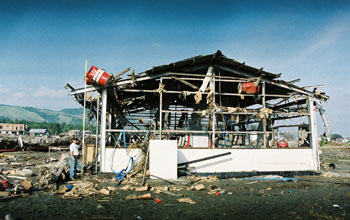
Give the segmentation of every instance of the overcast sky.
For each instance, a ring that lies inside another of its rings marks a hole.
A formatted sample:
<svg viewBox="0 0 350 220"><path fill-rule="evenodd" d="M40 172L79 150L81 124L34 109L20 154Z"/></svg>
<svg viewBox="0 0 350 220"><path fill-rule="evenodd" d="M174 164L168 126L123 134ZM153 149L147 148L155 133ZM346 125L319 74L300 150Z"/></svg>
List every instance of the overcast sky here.
<svg viewBox="0 0 350 220"><path fill-rule="evenodd" d="M105 69L110 73L117 73L129 67L141 72L154 66L168 63L197 55L215 53L219 48L226 56L273 73L282 73L282 79L289 80L300 78L299 86L324 84L323 89L332 99L325 105L332 125L332 133L339 133L345 136L350 136L350 89L349 73L350 69L350 1L248 1L114 1L70 1L2 1L0 17L0 104L36 107L57 110L78 106L63 87L68 82L77 87L83 85L85 58L89 63Z"/></svg>

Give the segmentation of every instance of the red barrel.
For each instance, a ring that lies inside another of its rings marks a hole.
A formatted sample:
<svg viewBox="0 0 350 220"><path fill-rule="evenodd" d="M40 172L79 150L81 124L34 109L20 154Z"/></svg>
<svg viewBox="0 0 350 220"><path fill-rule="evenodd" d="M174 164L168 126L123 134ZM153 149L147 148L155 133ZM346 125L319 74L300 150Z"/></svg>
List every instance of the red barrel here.
<svg viewBox="0 0 350 220"><path fill-rule="evenodd" d="M1 188L5 189L9 188L8 181L4 180L1 180L0 183Z"/></svg>
<svg viewBox="0 0 350 220"><path fill-rule="evenodd" d="M93 82L90 78L86 77L86 84L88 85L92 85L93 83Z"/></svg>
<svg viewBox="0 0 350 220"><path fill-rule="evenodd" d="M255 86L255 82L244 82L240 85L242 85L242 92L246 93L247 94L256 94L260 92L260 85Z"/></svg>
<svg viewBox="0 0 350 220"><path fill-rule="evenodd" d="M285 140L281 140L277 142L277 147L280 148L288 148L288 142L285 141Z"/></svg>
<svg viewBox="0 0 350 220"><path fill-rule="evenodd" d="M90 70L87 72L86 77L86 83L90 85L94 83L95 81L98 85L105 86L106 86L110 77L110 75L101 69L98 68L94 66L91 66Z"/></svg>

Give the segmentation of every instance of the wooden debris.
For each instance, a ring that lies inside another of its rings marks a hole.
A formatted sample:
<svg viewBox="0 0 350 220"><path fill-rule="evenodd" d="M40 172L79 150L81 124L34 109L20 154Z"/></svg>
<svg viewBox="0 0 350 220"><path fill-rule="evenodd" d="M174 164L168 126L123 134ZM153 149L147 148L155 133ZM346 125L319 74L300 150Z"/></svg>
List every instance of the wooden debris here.
<svg viewBox="0 0 350 220"><path fill-rule="evenodd" d="M20 181L20 183L25 190L30 191L30 190L32 187L33 186L31 181L29 180L24 180Z"/></svg>
<svg viewBox="0 0 350 220"><path fill-rule="evenodd" d="M44 188L55 190L57 189L57 182L58 182L62 179L64 180L69 173L69 164L68 160L69 156L68 154L62 154L61 158L60 158L59 162L57 162L55 166L51 167L45 166L40 167L38 178L39 180L39 187L46 189Z"/></svg>
<svg viewBox="0 0 350 220"><path fill-rule="evenodd" d="M94 195L97 193L108 195L107 192L107 190L109 194L109 190L105 189L98 191L93 187L93 183L89 182L89 183L78 181L80 182L74 183L73 181L73 188L69 191L65 193L62 197L63 198L76 199L88 196Z"/></svg>
<svg viewBox="0 0 350 220"><path fill-rule="evenodd" d="M207 188L203 185L205 184L197 184L195 185L194 185L190 188L193 190L199 191L204 190Z"/></svg>
<svg viewBox="0 0 350 220"><path fill-rule="evenodd" d="M133 190L133 189L130 185L126 185L124 186L119 188L119 190L130 191L128 190Z"/></svg>
<svg viewBox="0 0 350 220"><path fill-rule="evenodd" d="M176 200L179 201L177 202L192 204L197 204L197 202L189 198L181 198Z"/></svg>
<svg viewBox="0 0 350 220"><path fill-rule="evenodd" d="M202 99L202 94L200 90L198 90L195 95L194 97L196 105L197 104L199 104Z"/></svg>
<svg viewBox="0 0 350 220"><path fill-rule="evenodd" d="M72 185L75 187L79 188L83 188L84 189L92 186L94 184L90 182L75 182L73 181Z"/></svg>
<svg viewBox="0 0 350 220"><path fill-rule="evenodd" d="M145 194L138 196L134 194L135 195L130 195L124 198L127 200L134 200L138 199L143 200L151 199L153 198L151 194L152 193L149 193Z"/></svg>
<svg viewBox="0 0 350 220"><path fill-rule="evenodd" d="M151 193L146 193L148 194L144 194L138 197L140 198L138 199L143 199L141 200L148 199L152 199L152 197Z"/></svg>
<svg viewBox="0 0 350 220"><path fill-rule="evenodd" d="M144 191L148 191L149 189L149 185L144 185L146 186L143 186L135 188L135 191L139 191L137 192Z"/></svg>
<svg viewBox="0 0 350 220"><path fill-rule="evenodd" d="M112 187L110 186L106 188L110 191L116 191L118 189L116 187Z"/></svg>
<svg viewBox="0 0 350 220"><path fill-rule="evenodd" d="M100 192L101 194L108 195L110 194L110 190L106 189L101 189Z"/></svg>
<svg viewBox="0 0 350 220"><path fill-rule="evenodd" d="M169 191L181 191L181 190L175 187L169 187Z"/></svg>
<svg viewBox="0 0 350 220"><path fill-rule="evenodd" d="M60 187L58 191L56 191L56 194L62 194L66 193L68 189L67 188L65 185L64 187Z"/></svg>
<svg viewBox="0 0 350 220"><path fill-rule="evenodd" d="M40 146L40 147L59 146L66 146L70 144L70 137L66 136L67 137L53 137L55 136L47 137L46 136L42 137L22 136L23 145L28 149L33 148ZM3 149L3 145L11 148L15 148L18 144L18 137L16 136L4 135L0 134L0 149Z"/></svg>
<svg viewBox="0 0 350 220"><path fill-rule="evenodd" d="M8 196L9 194L9 192L4 191L0 191L0 196L5 197L3 196Z"/></svg>
<svg viewBox="0 0 350 220"><path fill-rule="evenodd" d="M19 176L29 177L33 175L33 171L29 169L23 168L25 169L16 170L15 176L16 175L21 175Z"/></svg>

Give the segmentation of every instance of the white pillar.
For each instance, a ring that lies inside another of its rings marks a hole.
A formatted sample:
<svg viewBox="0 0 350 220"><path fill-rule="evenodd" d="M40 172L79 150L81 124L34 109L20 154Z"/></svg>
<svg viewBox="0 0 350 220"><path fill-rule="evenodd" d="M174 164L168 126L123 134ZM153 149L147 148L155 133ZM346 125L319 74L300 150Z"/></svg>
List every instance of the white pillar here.
<svg viewBox="0 0 350 220"><path fill-rule="evenodd" d="M314 103L314 99L311 97L309 97L308 102L309 122L309 129L311 133L310 140L310 144L312 148L313 165L313 169L316 171L319 171L320 169L320 165L318 147L317 132L316 113Z"/></svg>
<svg viewBox="0 0 350 220"><path fill-rule="evenodd" d="M263 144L265 150L267 147L267 137L266 133L267 129L267 120L265 117L263 120L262 118L263 124L263 133L264 131L263 138ZM266 92L265 87L266 89L265 84L265 82L263 82L262 85L262 100L263 108L266 108L266 95L265 97Z"/></svg>
<svg viewBox="0 0 350 220"><path fill-rule="evenodd" d="M211 65L208 69L208 73L206 74L210 73L212 76L212 78L210 78L210 90L214 92L213 95L213 104L216 104L215 93L216 95L215 86L215 74ZM215 134L216 128L216 119L215 108L213 108L212 111L212 148L215 148L215 140L216 132Z"/></svg>
<svg viewBox="0 0 350 220"><path fill-rule="evenodd" d="M101 127L100 132L101 130L100 136L101 134L100 145L100 171L103 172L105 171L105 162L106 154L105 150L106 140L106 123L107 97L107 89L103 89L102 92L102 102L101 121Z"/></svg>
<svg viewBox="0 0 350 220"><path fill-rule="evenodd" d="M98 142L99 134L98 136L99 128L99 119L100 103L100 99L98 96L97 100L96 111L97 109L96 116L96 135L95 152L95 161L96 159L95 168L95 172L97 175L97 164L98 158L97 160L98 150Z"/></svg>
<svg viewBox="0 0 350 220"><path fill-rule="evenodd" d="M163 99L163 93L164 92L160 91L160 98L159 113L160 114L159 117L160 126L159 127L159 139L162 140L162 127L163 119L162 115L163 111L162 113ZM160 80L160 84L163 84L163 79L161 76Z"/></svg>

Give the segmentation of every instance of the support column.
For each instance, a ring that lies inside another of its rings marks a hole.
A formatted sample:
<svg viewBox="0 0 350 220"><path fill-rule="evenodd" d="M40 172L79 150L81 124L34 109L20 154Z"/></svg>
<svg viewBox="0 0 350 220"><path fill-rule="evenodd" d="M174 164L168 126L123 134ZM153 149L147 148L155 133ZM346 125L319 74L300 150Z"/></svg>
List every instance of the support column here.
<svg viewBox="0 0 350 220"><path fill-rule="evenodd" d="M99 124L99 119L100 103L100 99L98 96L97 100L96 109L96 137L95 141L96 139L95 146L96 144L95 149L95 173L99 172L98 171L97 168L97 164L98 158L97 160L98 150L98 140Z"/></svg>
<svg viewBox="0 0 350 220"><path fill-rule="evenodd" d="M101 121L101 131L100 136L101 134L100 147L100 171L103 172L105 171L105 162L106 154L105 150L106 140L106 123L107 97L107 89L103 89L102 92L102 102Z"/></svg>
<svg viewBox="0 0 350 220"><path fill-rule="evenodd" d="M212 111L212 148L215 148L215 142L216 132L215 134L216 128L216 119L215 108L213 108ZM216 95L215 88L215 72L213 71L213 67L209 67L208 72L209 70L212 74L212 77L210 81L210 90L214 92L213 95L213 104L216 104L215 93Z"/></svg>
<svg viewBox="0 0 350 220"><path fill-rule="evenodd" d="M317 133L316 110L315 112L314 99L311 97L309 97L308 99L308 103L309 123L309 129L311 133L310 138L310 144L312 148L313 165L313 169L316 171L320 171L320 165L318 148Z"/></svg>
<svg viewBox="0 0 350 220"><path fill-rule="evenodd" d="M160 94L160 99L159 114L160 114L159 118L160 124L159 131L160 135L159 139L162 140L162 125L163 121L162 118L162 114L163 98L163 93L161 89ZM160 81L160 83L163 84L163 79L161 76Z"/></svg>
<svg viewBox="0 0 350 220"><path fill-rule="evenodd" d="M263 120L263 133L264 131L263 138L263 143L265 150L267 146L267 137L266 133L267 127L267 120L265 117ZM265 82L263 82L262 85L262 100L263 108L266 108L266 98L265 93L266 95L265 86Z"/></svg>

